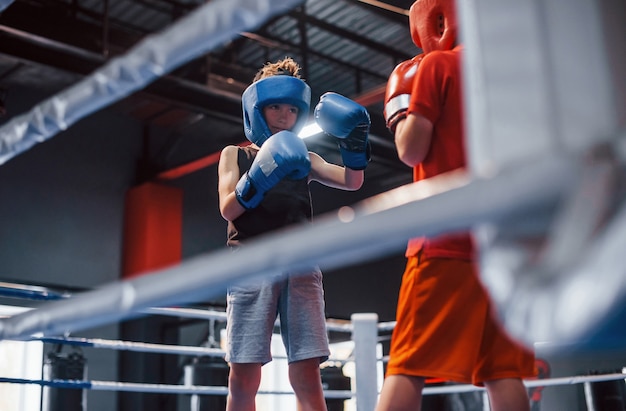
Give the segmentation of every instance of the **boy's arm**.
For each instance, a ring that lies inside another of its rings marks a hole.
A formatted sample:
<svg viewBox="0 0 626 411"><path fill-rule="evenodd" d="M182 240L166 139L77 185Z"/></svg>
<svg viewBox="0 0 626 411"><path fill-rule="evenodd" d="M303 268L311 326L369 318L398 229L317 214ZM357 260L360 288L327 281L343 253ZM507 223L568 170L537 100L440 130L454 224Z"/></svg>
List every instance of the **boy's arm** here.
<svg viewBox="0 0 626 411"><path fill-rule="evenodd" d="M364 179L364 170L355 170L326 162L322 157L315 153L309 151L309 155L311 162L311 172L308 178L312 181L317 181L330 187L352 191L357 190L362 186Z"/></svg>
<svg viewBox="0 0 626 411"><path fill-rule="evenodd" d="M246 211L236 198L235 188L240 178L239 173L238 158L238 146L227 146L222 151L218 167L218 186L219 204L220 212L223 218L228 221L233 221Z"/></svg>
<svg viewBox="0 0 626 411"><path fill-rule="evenodd" d="M416 68L414 73L410 70L405 71L401 69L393 72L388 84L404 88L409 95L409 103L404 118L397 122L394 137L399 159L408 166L414 167L424 161L430 149L433 136L434 123L417 108L424 106L426 101L428 106L438 106L442 103L434 100L440 96L434 92L440 90L436 88L430 90L426 87L442 83L435 76L437 72L437 58L433 53L417 61L411 61ZM401 79L393 78L395 76L403 77Z"/></svg>
<svg viewBox="0 0 626 411"><path fill-rule="evenodd" d="M425 117L416 113L410 113L406 118L401 120L397 123L394 137L399 159L408 166L413 167L423 162L430 148L432 138L433 124Z"/></svg>
<svg viewBox="0 0 626 411"><path fill-rule="evenodd" d="M369 112L363 106L341 95L333 92L322 95L319 102L314 111L316 121L325 133L337 138L344 167L328 163L317 154L310 153L311 163L311 170L310 179L331 187L348 190L357 190L362 186L364 178L364 170L370 160L370 145L368 139L370 124Z"/></svg>
<svg viewBox="0 0 626 411"><path fill-rule="evenodd" d="M243 174L236 185L235 190L236 199L247 210L253 209L259 206L267 193L271 190L283 179L300 180L307 178L311 169L309 154L305 143L295 134L289 131L283 130L273 135L262 145L251 164L250 169Z"/></svg>
<svg viewBox="0 0 626 411"><path fill-rule="evenodd" d="M314 110L314 116L317 123L325 133L336 138L344 166L354 170L364 170L370 160L370 145L368 137L371 123L369 114L366 108L352 100L334 92L328 92L321 96L319 102Z"/></svg>

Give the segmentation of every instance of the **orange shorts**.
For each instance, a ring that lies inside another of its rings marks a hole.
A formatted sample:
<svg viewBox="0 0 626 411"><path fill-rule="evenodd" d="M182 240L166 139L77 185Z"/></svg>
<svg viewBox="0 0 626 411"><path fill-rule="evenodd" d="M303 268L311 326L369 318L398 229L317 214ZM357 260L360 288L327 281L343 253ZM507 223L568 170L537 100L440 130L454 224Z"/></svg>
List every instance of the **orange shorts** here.
<svg viewBox="0 0 626 411"><path fill-rule="evenodd" d="M473 262L453 259L434 258L421 260L416 256L408 259L400 291L396 319L397 323L392 336L389 361L387 367L387 375L405 375L445 379L449 381L482 385L484 381L505 378L525 378L535 376L534 355L532 351L513 341L494 320L488 295L479 280Z"/></svg>

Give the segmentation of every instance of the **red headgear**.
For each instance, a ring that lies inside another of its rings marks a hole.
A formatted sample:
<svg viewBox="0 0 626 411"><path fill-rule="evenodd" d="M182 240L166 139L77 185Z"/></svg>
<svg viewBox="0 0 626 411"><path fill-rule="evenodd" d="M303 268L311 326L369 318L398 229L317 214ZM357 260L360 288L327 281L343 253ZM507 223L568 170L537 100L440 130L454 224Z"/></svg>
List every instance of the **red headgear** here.
<svg viewBox="0 0 626 411"><path fill-rule="evenodd" d="M411 35L413 42L426 53L435 50L450 50L454 47L457 36L457 22L455 8L455 0L416 0L410 8L409 20Z"/></svg>

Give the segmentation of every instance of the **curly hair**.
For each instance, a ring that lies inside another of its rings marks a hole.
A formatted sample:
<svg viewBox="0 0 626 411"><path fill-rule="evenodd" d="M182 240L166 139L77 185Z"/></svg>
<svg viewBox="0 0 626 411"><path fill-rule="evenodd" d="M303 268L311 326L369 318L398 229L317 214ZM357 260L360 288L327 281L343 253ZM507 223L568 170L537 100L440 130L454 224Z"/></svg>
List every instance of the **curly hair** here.
<svg viewBox="0 0 626 411"><path fill-rule="evenodd" d="M273 63L268 62L257 72L253 80L253 82L269 77L279 75L287 75L295 77L300 79L300 67L297 62L290 57L285 57L284 59L280 60Z"/></svg>

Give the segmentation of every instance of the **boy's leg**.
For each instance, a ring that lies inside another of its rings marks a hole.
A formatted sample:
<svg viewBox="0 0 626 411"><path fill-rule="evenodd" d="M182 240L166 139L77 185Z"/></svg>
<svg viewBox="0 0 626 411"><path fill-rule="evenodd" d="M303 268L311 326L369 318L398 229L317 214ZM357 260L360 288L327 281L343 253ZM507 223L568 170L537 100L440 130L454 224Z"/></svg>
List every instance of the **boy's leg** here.
<svg viewBox="0 0 626 411"><path fill-rule="evenodd" d="M289 364L289 379L296 395L298 411L318 411L327 410L326 406L323 391L319 366L320 362L318 357L305 360L293 362Z"/></svg>
<svg viewBox="0 0 626 411"><path fill-rule="evenodd" d="M226 411L254 411L256 394L260 385L261 375L261 363L231 363L230 366L228 388L228 393Z"/></svg>
<svg viewBox="0 0 626 411"><path fill-rule="evenodd" d="M416 377L404 375L390 375L385 378L383 386L376 411L421 411L422 391L424 387L424 379L420 377Z"/></svg>
<svg viewBox="0 0 626 411"><path fill-rule="evenodd" d="M484 382L486 388L489 396L492 411L529 411L530 407L530 402L527 390L520 378L503 378Z"/></svg>

